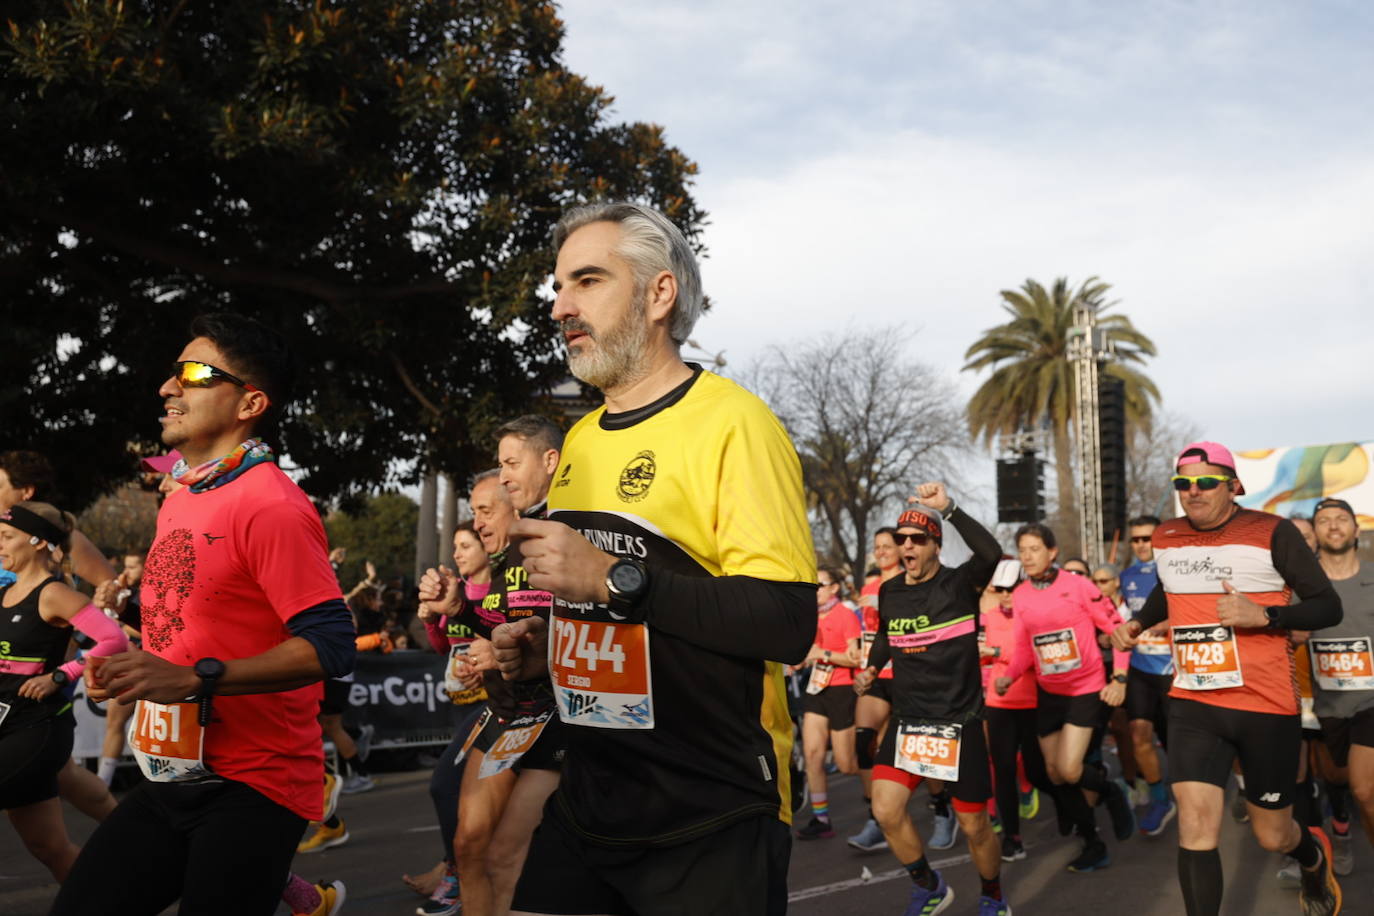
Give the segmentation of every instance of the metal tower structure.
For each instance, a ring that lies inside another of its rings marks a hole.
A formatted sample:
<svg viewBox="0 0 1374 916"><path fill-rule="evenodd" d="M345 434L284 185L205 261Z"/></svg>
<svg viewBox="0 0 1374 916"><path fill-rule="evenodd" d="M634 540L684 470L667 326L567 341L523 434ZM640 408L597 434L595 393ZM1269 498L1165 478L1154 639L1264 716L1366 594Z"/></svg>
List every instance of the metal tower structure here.
<svg viewBox="0 0 1374 916"><path fill-rule="evenodd" d="M1069 332L1067 357L1075 365L1077 449L1079 510L1079 529L1082 551L1091 569L1102 563L1104 546L1098 374L1100 364L1112 355L1106 337L1096 324L1096 305L1080 302L1074 308L1074 325Z"/></svg>

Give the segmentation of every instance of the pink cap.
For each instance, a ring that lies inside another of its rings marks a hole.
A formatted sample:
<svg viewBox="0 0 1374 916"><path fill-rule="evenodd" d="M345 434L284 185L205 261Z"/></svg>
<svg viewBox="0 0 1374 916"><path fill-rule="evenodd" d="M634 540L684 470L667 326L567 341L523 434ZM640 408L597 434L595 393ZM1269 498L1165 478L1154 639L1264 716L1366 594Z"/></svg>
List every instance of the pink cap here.
<svg viewBox="0 0 1374 916"><path fill-rule="evenodd" d="M141 458L140 463L141 469L158 473L170 473L173 467L182 457L178 450L174 450L165 455Z"/></svg>
<svg viewBox="0 0 1374 916"><path fill-rule="evenodd" d="M1237 481L1236 495L1242 495L1246 492L1236 473L1236 462L1230 450L1218 443L1207 441L1199 441L1189 445L1180 451L1175 463L1176 469L1187 463L1203 462L1228 469Z"/></svg>

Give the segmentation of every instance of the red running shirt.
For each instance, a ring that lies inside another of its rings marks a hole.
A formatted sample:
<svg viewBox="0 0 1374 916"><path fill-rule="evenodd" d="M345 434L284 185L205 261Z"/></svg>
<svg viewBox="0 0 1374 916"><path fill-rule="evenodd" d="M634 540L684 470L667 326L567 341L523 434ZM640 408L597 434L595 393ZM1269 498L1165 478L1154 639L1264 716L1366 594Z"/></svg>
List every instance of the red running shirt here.
<svg viewBox="0 0 1374 916"><path fill-rule="evenodd" d="M982 667L982 673L986 706L1009 709L1028 709L1037 707L1036 677L1030 670L1015 680L1004 696L997 695L992 685L996 678L1003 676L1009 667L1016 645L1015 617L998 609L981 613L981 622L986 647L1000 649L999 654Z"/></svg>
<svg viewBox="0 0 1374 916"><path fill-rule="evenodd" d="M864 642L871 645L880 625L880 617L878 609L878 596L883 580L880 578L862 586L860 603L863 619L862 631ZM892 679L894 675L893 667L890 662L879 671L877 676L881 679Z"/></svg>
<svg viewBox="0 0 1374 916"><path fill-rule="evenodd" d="M183 489L169 496L159 513L156 538L148 554L141 589L144 650L180 665L193 665L199 658L212 657L227 661L259 655L292 638L285 621L311 607L342 596L329 561L326 537L317 512L303 492L272 462L251 467L232 482L200 494ZM323 758L320 728L316 719L322 688L318 683L290 691L215 697L205 740L205 762L215 774L246 784L304 818L317 821L322 815Z"/></svg>
<svg viewBox="0 0 1374 916"><path fill-rule="evenodd" d="M819 615L815 645L836 655L840 655L847 651L849 640L859 640L862 632L858 619L850 608L842 602L836 602L829 611ZM829 681L829 686L841 686L853 684L853 668L836 665Z"/></svg>

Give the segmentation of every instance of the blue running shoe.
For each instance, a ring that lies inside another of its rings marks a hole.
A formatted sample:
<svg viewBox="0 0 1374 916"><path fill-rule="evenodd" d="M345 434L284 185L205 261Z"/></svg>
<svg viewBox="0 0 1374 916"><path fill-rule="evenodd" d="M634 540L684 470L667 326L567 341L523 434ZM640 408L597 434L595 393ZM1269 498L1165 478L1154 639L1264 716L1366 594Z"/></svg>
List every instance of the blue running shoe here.
<svg viewBox="0 0 1374 916"><path fill-rule="evenodd" d="M939 872L935 872L938 885L933 889L927 889L917 885L913 885L910 902L903 916L934 916L946 910L956 896Z"/></svg>
<svg viewBox="0 0 1374 916"><path fill-rule="evenodd" d="M1081 854L1066 867L1069 871L1077 873L1087 873L1105 868L1110 865L1110 858L1105 845L1099 839L1084 844L1084 848Z"/></svg>
<svg viewBox="0 0 1374 916"><path fill-rule="evenodd" d="M873 818L866 820L864 828L856 835L847 838L848 845L861 851L870 852L887 849L889 845L880 827Z"/></svg>
<svg viewBox="0 0 1374 916"><path fill-rule="evenodd" d="M938 814L934 815L934 827L928 845L931 849L940 850L950 849L954 845L958 830L958 821L952 812L943 816Z"/></svg>
<svg viewBox="0 0 1374 916"><path fill-rule="evenodd" d="M1175 803L1167 799L1163 801L1152 801L1139 818L1139 828L1141 832L1149 836L1157 836L1163 831L1168 822L1176 816L1177 810Z"/></svg>
<svg viewBox="0 0 1374 916"><path fill-rule="evenodd" d="M998 900L985 896L981 896L979 903L978 916L1012 916L1012 909L1004 900Z"/></svg>

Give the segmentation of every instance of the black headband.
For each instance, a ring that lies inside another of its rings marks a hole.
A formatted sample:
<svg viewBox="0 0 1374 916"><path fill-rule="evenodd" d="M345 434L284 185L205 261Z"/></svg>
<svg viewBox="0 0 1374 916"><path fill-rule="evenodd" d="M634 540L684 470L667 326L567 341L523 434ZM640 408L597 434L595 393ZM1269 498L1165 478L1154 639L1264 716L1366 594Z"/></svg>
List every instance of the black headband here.
<svg viewBox="0 0 1374 916"><path fill-rule="evenodd" d="M68 533L41 516L22 506L16 504L6 513L0 516L0 521L8 524L32 536L36 536L54 546L59 546L68 538Z"/></svg>

